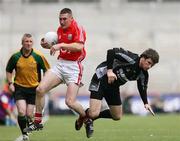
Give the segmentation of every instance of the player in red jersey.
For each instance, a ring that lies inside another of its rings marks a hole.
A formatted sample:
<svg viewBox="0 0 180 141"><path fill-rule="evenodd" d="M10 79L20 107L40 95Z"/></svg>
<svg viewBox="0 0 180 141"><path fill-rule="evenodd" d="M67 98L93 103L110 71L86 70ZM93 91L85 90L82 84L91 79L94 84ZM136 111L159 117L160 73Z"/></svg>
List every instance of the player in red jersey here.
<svg viewBox="0 0 180 141"><path fill-rule="evenodd" d="M79 130L82 126L86 115L84 110L81 104L77 102L76 98L81 82L83 68L81 62L85 57L86 53L84 47L84 46L86 39L86 34L84 29L80 26L77 23L73 18L72 12L70 8L65 8L60 11L59 18L60 26L57 31L58 37L58 43L52 46L48 45L42 38L41 42L41 46L44 48L50 49L50 55L54 55L56 51L59 51L59 54L57 64L51 69L46 73L36 90L36 110L35 115L34 124L25 129L28 133L29 132L36 130L42 129L43 127L41 123L42 119L42 112L44 105L44 94L56 86L64 82L67 86L66 98L65 101L68 107L72 109L80 115L80 119L76 121L76 127L75 125L76 130Z"/></svg>

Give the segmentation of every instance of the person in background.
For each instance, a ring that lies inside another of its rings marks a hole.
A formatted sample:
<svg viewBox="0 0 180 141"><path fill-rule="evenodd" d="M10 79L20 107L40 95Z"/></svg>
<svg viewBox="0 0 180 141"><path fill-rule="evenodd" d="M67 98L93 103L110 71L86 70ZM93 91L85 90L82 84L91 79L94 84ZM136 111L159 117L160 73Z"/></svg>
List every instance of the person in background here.
<svg viewBox="0 0 180 141"><path fill-rule="evenodd" d="M122 104L120 96L120 91L119 87L124 84L128 81L137 81L137 87L141 98L144 104L145 109L150 111L154 116L154 113L151 107L148 103L147 96L147 87L149 79L148 70L154 66L155 64L159 62L159 54L153 49L148 49L143 52L140 56L137 54L122 48L115 48L107 50L107 57L106 61L101 63L96 69L96 71L92 78L89 88L90 92L90 107L86 111L87 117L90 119L88 124L86 124L86 133L88 138L92 136L93 132L93 121L99 118L109 118L115 120L121 120L123 112L122 109ZM101 104L104 97L110 109L101 110Z"/></svg>
<svg viewBox="0 0 180 141"><path fill-rule="evenodd" d="M17 118L20 129L22 133L23 138L21 139L24 141L29 140L28 133L23 131L32 121L35 105L36 87L38 86L41 79L42 73L41 75L42 69L44 73L50 68L49 64L44 56L38 51L33 48L33 38L31 34L27 33L25 33L22 38L22 45L21 49L13 54L10 58L7 64L6 69L6 76L9 86L9 90L12 92L15 99L16 104L18 113L18 117ZM13 79L14 77L14 81L12 81Z"/></svg>
<svg viewBox="0 0 180 141"><path fill-rule="evenodd" d="M64 83L68 86L67 87L65 102L67 106L76 112L80 115L78 120L75 123L75 129L78 130L82 127L84 121L85 123L86 121L86 114L82 106L77 100L76 98L80 87L82 83L81 82L83 70L82 61L85 57L86 56L85 47L84 49L86 39L86 35L85 31L82 26L79 26L73 17L72 10L68 8L64 8L60 11L59 16L59 21L60 25L58 29L57 30L58 39L58 43L54 45L50 46L42 37L41 44L41 46L44 48L50 49L50 55L54 55L56 51L60 51L58 56L56 65L46 73L45 77L42 80L36 90L36 110L35 115L34 124L33 124L25 129L25 131L30 132L35 130L39 130L43 128L42 119L42 112L44 105L44 100L45 94L53 88L59 85L60 84Z"/></svg>
<svg viewBox="0 0 180 141"><path fill-rule="evenodd" d="M3 87L3 89L1 93L0 94L0 125L13 126L15 126L17 122L16 115L17 117L16 113L16 109L15 106L14 99L11 92L10 92L8 88L8 84L6 82Z"/></svg>

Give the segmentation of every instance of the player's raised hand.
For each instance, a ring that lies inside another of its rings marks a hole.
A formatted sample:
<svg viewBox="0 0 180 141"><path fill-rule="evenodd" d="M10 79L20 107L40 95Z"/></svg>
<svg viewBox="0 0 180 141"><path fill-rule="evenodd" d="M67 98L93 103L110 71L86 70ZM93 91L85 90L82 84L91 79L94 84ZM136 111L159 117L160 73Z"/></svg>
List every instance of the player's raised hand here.
<svg viewBox="0 0 180 141"><path fill-rule="evenodd" d="M145 106L146 110L148 110L154 117L155 115L155 114L150 105L148 104L143 105Z"/></svg>
<svg viewBox="0 0 180 141"><path fill-rule="evenodd" d="M56 51L55 47L53 45L50 49L50 55L54 55Z"/></svg>
<svg viewBox="0 0 180 141"><path fill-rule="evenodd" d="M56 51L60 49L61 45L62 44L57 44L53 45L50 49L50 55L54 55Z"/></svg>

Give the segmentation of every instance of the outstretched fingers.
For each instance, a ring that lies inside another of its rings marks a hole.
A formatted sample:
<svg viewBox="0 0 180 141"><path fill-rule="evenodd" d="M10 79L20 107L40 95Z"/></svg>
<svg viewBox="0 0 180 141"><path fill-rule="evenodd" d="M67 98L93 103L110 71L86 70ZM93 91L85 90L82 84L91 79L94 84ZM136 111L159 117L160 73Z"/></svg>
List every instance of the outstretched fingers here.
<svg viewBox="0 0 180 141"><path fill-rule="evenodd" d="M145 108L154 116L155 116L155 114L150 105L149 104L145 104Z"/></svg>

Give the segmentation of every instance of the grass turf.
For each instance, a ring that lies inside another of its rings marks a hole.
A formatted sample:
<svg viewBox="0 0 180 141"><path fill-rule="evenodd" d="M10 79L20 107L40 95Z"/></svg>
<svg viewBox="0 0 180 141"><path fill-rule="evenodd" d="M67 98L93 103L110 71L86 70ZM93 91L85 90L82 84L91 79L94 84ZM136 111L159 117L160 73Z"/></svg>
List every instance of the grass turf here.
<svg viewBox="0 0 180 141"><path fill-rule="evenodd" d="M74 122L77 117L75 116L51 116L49 120L45 125L44 130L36 132L30 135L30 140L33 141L89 141L87 140L94 141L180 141L180 115L176 114L168 115L156 115L155 117L151 116L143 116L127 115L123 117L121 121L115 121L104 119L100 119L94 122L94 127L95 131L92 138L86 138L85 130L84 126L80 131L75 131L74 126ZM12 127L0 126L0 141L14 141L20 134L18 127Z"/></svg>

